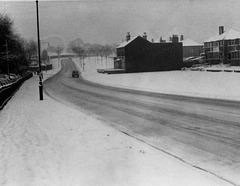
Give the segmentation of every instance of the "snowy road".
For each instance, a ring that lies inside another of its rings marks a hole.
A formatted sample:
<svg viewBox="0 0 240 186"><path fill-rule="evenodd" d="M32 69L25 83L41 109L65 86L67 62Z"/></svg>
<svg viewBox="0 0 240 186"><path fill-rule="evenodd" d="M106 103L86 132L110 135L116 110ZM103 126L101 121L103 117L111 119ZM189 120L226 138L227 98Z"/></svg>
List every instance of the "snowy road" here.
<svg viewBox="0 0 240 186"><path fill-rule="evenodd" d="M240 185L240 148L240 102L224 101L176 96L142 92L131 90L126 90L99 85L88 82L81 78L77 79L72 79L71 74L72 70L77 68L71 60L62 60L62 70L56 75L44 82L44 88L46 93L55 99L66 104L74 105L78 109L105 121L119 130L128 134L144 142L181 160L186 163L210 173L235 185Z"/></svg>

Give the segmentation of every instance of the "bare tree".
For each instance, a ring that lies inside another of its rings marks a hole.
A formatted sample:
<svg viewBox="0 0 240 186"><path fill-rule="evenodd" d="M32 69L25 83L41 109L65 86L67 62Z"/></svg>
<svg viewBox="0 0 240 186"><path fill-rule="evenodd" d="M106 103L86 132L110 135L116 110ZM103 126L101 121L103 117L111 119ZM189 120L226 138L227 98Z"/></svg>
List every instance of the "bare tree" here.
<svg viewBox="0 0 240 186"><path fill-rule="evenodd" d="M96 57L96 62L98 60L98 56L100 56L101 52L101 47L103 47L99 44L93 44L91 47L92 52L95 57Z"/></svg>
<svg viewBox="0 0 240 186"><path fill-rule="evenodd" d="M58 55L58 65L59 67L60 55L63 51L64 50L63 46L59 46L59 44L56 48L56 50L55 50Z"/></svg>
<svg viewBox="0 0 240 186"><path fill-rule="evenodd" d="M79 38L75 40L70 42L68 48L71 51L78 55L78 56L80 60L80 65L84 70L84 62L85 52L86 52L84 48L84 44L82 40ZM83 63L82 61L83 58Z"/></svg>
<svg viewBox="0 0 240 186"><path fill-rule="evenodd" d="M48 59L48 52L45 48L42 52L42 56L41 59L45 61L49 60Z"/></svg>
<svg viewBox="0 0 240 186"><path fill-rule="evenodd" d="M36 41L35 41L31 39L32 40L26 41L25 40L24 46L28 61L29 63L30 61L30 60L32 57L37 55L37 51L38 49Z"/></svg>

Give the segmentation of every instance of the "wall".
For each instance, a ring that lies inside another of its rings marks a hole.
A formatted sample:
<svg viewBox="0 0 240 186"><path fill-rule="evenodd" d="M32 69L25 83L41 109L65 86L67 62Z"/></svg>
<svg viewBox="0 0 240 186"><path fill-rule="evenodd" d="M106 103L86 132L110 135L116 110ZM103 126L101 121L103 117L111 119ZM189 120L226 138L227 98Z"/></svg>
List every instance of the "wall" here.
<svg viewBox="0 0 240 186"><path fill-rule="evenodd" d="M160 71L173 70L177 70L181 69L183 65L182 62L182 43L152 43L148 41L141 38L137 38L125 47L125 56L126 68L126 72L143 72Z"/></svg>
<svg viewBox="0 0 240 186"><path fill-rule="evenodd" d="M200 56L201 53L203 53L203 46L183 46L183 58L185 58L193 56Z"/></svg>
<svg viewBox="0 0 240 186"><path fill-rule="evenodd" d="M42 66L41 65L41 70L44 71L53 69L52 68L52 64L47 65L45 66L46 65ZM39 66L30 66L29 65L28 70L35 72L39 71Z"/></svg>
<svg viewBox="0 0 240 186"><path fill-rule="evenodd" d="M13 83L0 87L0 110L2 109L7 102L20 87L23 83L25 81L33 76L32 73L29 73L29 74L17 80Z"/></svg>

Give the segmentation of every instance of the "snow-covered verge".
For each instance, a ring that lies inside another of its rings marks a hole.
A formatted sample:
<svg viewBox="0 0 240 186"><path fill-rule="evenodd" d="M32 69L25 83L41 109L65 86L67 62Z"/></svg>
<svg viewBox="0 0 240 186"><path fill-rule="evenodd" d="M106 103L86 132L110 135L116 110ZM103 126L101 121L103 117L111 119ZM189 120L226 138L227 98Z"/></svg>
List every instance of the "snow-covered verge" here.
<svg viewBox="0 0 240 186"><path fill-rule="evenodd" d="M102 122L74 109L59 103L44 94L44 100L39 102L38 83L38 77L34 76L23 84L19 90L8 103L0 113L0 184L6 186L76 186L106 186L121 185L138 186L171 186L175 185L182 186L214 186L229 185L229 184L205 172L187 165L182 162L112 128ZM60 69L55 60L54 70L46 72L44 72L44 79L51 76Z"/></svg>
<svg viewBox="0 0 240 186"><path fill-rule="evenodd" d="M201 97L223 99L232 100L236 100L240 101L240 73L219 72L197 71L179 71L159 72L143 73L121 74L100 74L96 72L96 68L106 68L105 61L101 64L99 61L97 62L93 59L86 59L85 66L85 71L81 73L83 77L87 80L98 83L107 85L140 90L153 92L157 92L161 93L183 95ZM73 61L77 64L79 64L79 61L76 57ZM109 64L112 59L109 59L108 62ZM232 69L236 69L238 67L232 67ZM112 64L107 66L113 66ZM211 69L212 67L208 67Z"/></svg>

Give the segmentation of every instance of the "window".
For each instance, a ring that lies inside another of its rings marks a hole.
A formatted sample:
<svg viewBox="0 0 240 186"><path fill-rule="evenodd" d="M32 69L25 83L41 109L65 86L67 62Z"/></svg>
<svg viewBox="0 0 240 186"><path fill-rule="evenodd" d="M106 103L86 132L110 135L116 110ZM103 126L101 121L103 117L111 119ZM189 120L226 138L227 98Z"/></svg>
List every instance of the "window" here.
<svg viewBox="0 0 240 186"><path fill-rule="evenodd" d="M221 48L223 45L223 41L220 41L219 44Z"/></svg>
<svg viewBox="0 0 240 186"><path fill-rule="evenodd" d="M125 50L123 49L117 49L117 56L125 56Z"/></svg>
<svg viewBox="0 0 240 186"><path fill-rule="evenodd" d="M217 52L215 53L213 53L213 57L214 59L218 59L219 57L219 53Z"/></svg>
<svg viewBox="0 0 240 186"><path fill-rule="evenodd" d="M213 52L219 52L219 42L213 42Z"/></svg>
<svg viewBox="0 0 240 186"><path fill-rule="evenodd" d="M231 54L233 55L231 56L233 60L234 59L238 59L238 52L232 52Z"/></svg>
<svg viewBox="0 0 240 186"><path fill-rule="evenodd" d="M236 45L239 45L239 39L236 39L235 42Z"/></svg>

